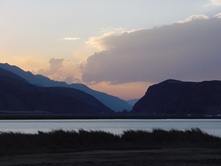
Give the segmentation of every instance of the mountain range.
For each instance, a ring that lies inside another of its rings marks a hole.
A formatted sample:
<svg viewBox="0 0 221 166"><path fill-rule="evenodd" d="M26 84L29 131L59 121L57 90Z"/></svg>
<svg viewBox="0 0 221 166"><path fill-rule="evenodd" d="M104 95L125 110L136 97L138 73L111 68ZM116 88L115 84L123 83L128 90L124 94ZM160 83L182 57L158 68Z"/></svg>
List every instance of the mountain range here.
<svg viewBox="0 0 221 166"><path fill-rule="evenodd" d="M214 81L192 82L186 82L175 80L167 80L149 87L146 93L134 106L131 112L134 114L156 116L221 116L221 81Z"/></svg>
<svg viewBox="0 0 221 166"><path fill-rule="evenodd" d="M89 115L110 114L114 112L99 101L92 96L86 93L76 89L63 87L41 87L31 84L27 81L21 77L9 71L0 68L0 113L3 114L38 114L36 115L43 114L58 114L63 115L65 114Z"/></svg>
<svg viewBox="0 0 221 166"><path fill-rule="evenodd" d="M20 68L19 67L10 65L6 63L0 63L0 68L11 72L21 77L31 84L43 87L66 87L75 89L80 90L89 94L93 96L100 101L105 105L112 110L113 110L116 112L120 112L126 110L130 110L132 109L132 105L131 105L125 101L119 98L102 92L96 91L90 88L83 84L77 83L72 84L68 84L64 82L55 81L48 78L44 76L40 75L35 75L28 71L25 71Z"/></svg>
<svg viewBox="0 0 221 166"><path fill-rule="evenodd" d="M30 72L24 71L18 67L0 63L0 113L12 113L51 114L64 114L91 115L112 114L118 111L123 111L125 115L130 115L161 116L171 117L188 116L199 116L203 117L216 116L221 116L221 81L186 82L177 80L170 79L154 85L150 86L143 97L139 99L128 101L131 105L118 98L101 92L95 91L82 84L69 84L62 82L54 81L41 75L35 75ZM125 114L125 110L129 110L134 103L133 109L130 112L126 111L127 114Z"/></svg>

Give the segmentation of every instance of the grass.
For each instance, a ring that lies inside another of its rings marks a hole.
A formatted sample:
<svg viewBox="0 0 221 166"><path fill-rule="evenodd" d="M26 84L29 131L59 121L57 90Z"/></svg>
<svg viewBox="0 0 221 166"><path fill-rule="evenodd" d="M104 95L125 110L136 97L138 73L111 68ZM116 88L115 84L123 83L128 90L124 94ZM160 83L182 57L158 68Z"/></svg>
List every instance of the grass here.
<svg viewBox="0 0 221 166"><path fill-rule="evenodd" d="M160 144L165 143L169 144L178 143L200 144L207 143L221 142L221 138L214 136L208 134L204 132L198 128L191 128L193 129L182 131L173 129L168 131L160 129L154 129L150 132L144 131L137 130L139 131L128 130L130 131L125 131L122 136L122 140L126 141L127 142L149 143L154 144Z"/></svg>
<svg viewBox="0 0 221 166"><path fill-rule="evenodd" d="M19 149L26 150L24 149L35 150L60 150L64 149L68 150L101 149L123 149L146 148L156 146L154 147L179 145L186 146L208 146L221 147L221 138L214 136L208 134L197 128L192 129L183 131L173 129L168 131L160 129L154 129L150 131L132 130L124 131L122 135L117 135L104 131L88 131L84 130L74 131L54 130L49 132L44 132L40 131L35 134L31 134L7 132L0 132L0 148L3 153L6 150L15 149Z"/></svg>
<svg viewBox="0 0 221 166"><path fill-rule="evenodd" d="M35 134L29 134L14 132L0 132L0 165L22 166L34 165L32 166L47 165L66 166L73 165L80 166L96 165L96 166L109 164L110 165L122 165L135 166L152 165L156 166L163 165L182 165L199 166L203 165L207 166L217 166L221 164L221 138L206 133L197 128L193 128L185 131L175 130L170 130L154 129L151 131L131 130L125 131L120 135L115 135L115 134L103 131L88 131L84 130L74 131L55 130L48 132L44 132L40 131Z"/></svg>

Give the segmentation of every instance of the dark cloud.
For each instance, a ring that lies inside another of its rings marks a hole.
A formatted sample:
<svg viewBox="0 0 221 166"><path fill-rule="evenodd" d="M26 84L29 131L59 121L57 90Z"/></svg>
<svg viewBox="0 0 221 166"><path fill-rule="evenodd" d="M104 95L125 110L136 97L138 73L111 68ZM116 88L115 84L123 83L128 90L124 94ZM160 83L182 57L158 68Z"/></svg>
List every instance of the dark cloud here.
<svg viewBox="0 0 221 166"><path fill-rule="evenodd" d="M220 34L221 26L221 19L216 17L208 19L194 19L188 22L182 23L176 23L169 25L146 30L140 30L128 33L124 33L120 35L102 37L102 41L96 41L110 49L96 53L88 58L82 72L83 72L82 77L83 81L90 83L105 82L112 84L143 81L152 82L158 82L169 78L185 80L200 80L221 79L221 32Z"/></svg>

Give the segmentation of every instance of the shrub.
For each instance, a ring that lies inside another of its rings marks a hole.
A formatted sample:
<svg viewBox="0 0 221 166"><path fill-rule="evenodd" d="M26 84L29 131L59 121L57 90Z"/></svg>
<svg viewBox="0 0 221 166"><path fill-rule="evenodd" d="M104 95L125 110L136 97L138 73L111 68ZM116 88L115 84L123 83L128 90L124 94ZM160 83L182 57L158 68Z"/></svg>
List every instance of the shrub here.
<svg viewBox="0 0 221 166"><path fill-rule="evenodd" d="M94 148L101 147L114 147L114 145L118 145L120 147L126 147L127 145L132 143L134 146L139 145L140 148L143 145L160 145L162 144L167 145L184 144L182 143L193 145L198 144L202 145L209 144L214 144L221 145L221 138L209 135L197 128L193 128L193 129L182 131L172 129L168 131L160 129L153 129L152 131L132 130L124 131L122 135L116 135L108 132L102 131L89 131L83 130L75 131L53 130L49 132L44 132L40 131L35 134L31 134L7 132L0 132L0 149L3 148L58 148L56 149L65 148L70 148L70 149L82 147L90 147Z"/></svg>

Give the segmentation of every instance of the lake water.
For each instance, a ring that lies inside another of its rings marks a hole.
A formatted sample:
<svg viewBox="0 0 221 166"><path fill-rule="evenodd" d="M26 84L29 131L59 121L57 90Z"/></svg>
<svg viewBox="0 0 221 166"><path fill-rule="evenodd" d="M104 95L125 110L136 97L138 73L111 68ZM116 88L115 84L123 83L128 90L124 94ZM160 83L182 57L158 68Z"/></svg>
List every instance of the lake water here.
<svg viewBox="0 0 221 166"><path fill-rule="evenodd" d="M80 120L0 120L0 131L6 132L10 131L15 132L32 133L36 133L39 131L49 131L58 129L69 130L74 130L78 131L79 129L90 130L98 130L107 131L116 134L122 134L123 131L128 130L146 130L150 131L154 128L158 128L167 130L172 129L184 130L192 128L199 128L209 134L215 135L221 137L221 119L163 119L101 119L85 120Z"/></svg>

